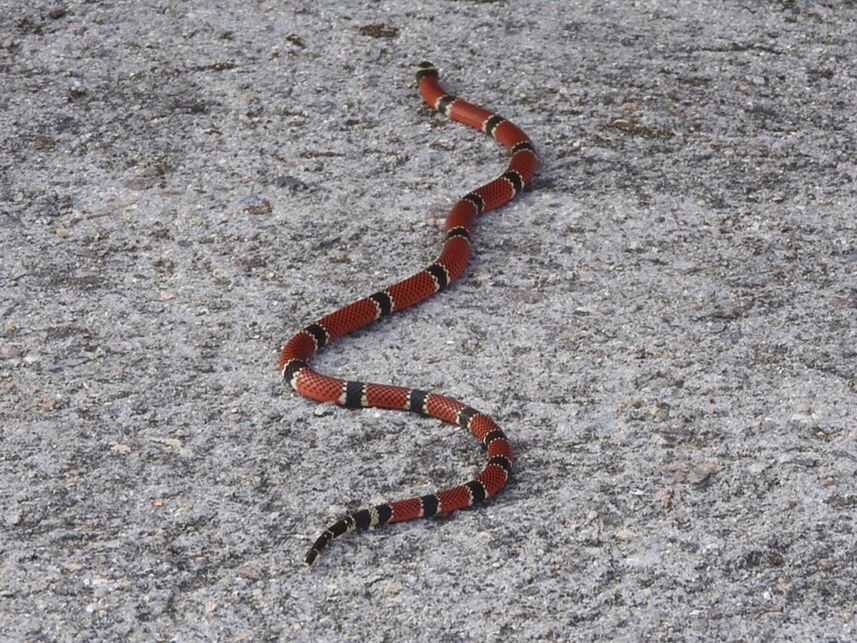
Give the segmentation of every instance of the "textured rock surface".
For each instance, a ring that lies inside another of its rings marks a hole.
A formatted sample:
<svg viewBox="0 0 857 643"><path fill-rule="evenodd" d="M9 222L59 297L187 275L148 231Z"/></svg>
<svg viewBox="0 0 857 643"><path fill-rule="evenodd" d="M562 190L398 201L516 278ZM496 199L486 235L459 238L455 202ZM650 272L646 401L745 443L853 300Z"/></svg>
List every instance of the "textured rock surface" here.
<svg viewBox="0 0 857 643"><path fill-rule="evenodd" d="M857 73L857 9L852 2L410 2L379 3L179 2L7 2L0 14L0 312L0 629L12 640L630 640L854 640L857 636L857 275ZM507 157L493 141L427 112L415 92L411 67L424 58L439 65L448 88L516 120L541 148L545 166L533 190L479 223L474 262L460 283L431 301L325 350L313 363L332 374L443 390L495 415L519 450L516 479L497 501L447 519L390 527L340 541L309 571L302 553L324 525L347 509L462 481L483 462L478 446L458 429L407 415L316 406L283 389L274 368L279 343L314 318L420 268L441 248L439 221L458 196L500 171Z"/></svg>

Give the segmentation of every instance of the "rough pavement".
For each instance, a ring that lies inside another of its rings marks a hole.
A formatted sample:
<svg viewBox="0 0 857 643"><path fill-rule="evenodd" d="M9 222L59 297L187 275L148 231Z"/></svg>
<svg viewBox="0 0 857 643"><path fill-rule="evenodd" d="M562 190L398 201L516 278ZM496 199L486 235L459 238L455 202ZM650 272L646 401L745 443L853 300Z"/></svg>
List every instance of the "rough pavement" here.
<svg viewBox="0 0 857 643"><path fill-rule="evenodd" d="M857 8L853 2L409 2L67 2L0 6L0 312L0 629L8 640L286 640L290 641L639 640L850 641L857 639L857 224L857 66ZM429 302L326 349L314 362L322 372L441 390L495 415L519 452L515 481L492 503L445 519L393 526L340 540L309 571L301 556L321 528L346 510L463 481L483 462L478 446L457 428L402 414L322 408L284 389L274 368L279 344L310 320L426 265L442 245L439 222L456 198L503 168L507 157L493 141L427 111L414 90L412 67L425 58L439 65L447 88L516 120L541 148L545 166L531 191L479 222L474 261L461 282Z"/></svg>

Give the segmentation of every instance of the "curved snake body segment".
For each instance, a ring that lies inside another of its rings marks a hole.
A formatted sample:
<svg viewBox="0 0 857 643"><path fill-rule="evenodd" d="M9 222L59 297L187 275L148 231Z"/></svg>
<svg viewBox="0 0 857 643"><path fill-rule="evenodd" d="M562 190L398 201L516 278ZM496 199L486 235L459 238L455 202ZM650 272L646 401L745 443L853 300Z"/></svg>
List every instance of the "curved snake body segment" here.
<svg viewBox="0 0 857 643"><path fill-rule="evenodd" d="M301 395L320 402L331 402L347 408L372 407L410 411L429 416L466 428L479 440L487 453L488 462L479 475L464 484L429 495L400 500L357 511L336 522L323 532L306 554L306 562L310 565L334 538L355 530L452 512L472 505L498 493L510 477L513 453L509 440L491 418L454 399L435 393L389 385L348 381L318 373L308 366L308 361L317 350L337 339L388 315L418 303L445 288L464 272L471 252L470 229L478 215L502 206L529 184L538 170L539 161L532 143L525 133L509 121L482 108L445 93L439 84L437 68L425 61L418 66L416 75L420 93L429 106L454 120L491 135L511 152L511 161L501 175L467 194L454 204L446 219L446 242L439 257L424 269L401 281L325 316L297 333L282 348L278 366L285 381Z"/></svg>

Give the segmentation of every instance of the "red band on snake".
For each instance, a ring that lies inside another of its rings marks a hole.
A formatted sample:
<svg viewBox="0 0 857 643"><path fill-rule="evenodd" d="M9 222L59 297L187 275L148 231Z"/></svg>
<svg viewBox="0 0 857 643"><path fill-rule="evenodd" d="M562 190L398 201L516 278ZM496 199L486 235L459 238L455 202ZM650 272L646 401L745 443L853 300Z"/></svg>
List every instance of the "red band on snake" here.
<svg viewBox="0 0 857 643"><path fill-rule="evenodd" d="M325 316L300 331L283 346L278 365L285 381L301 395L320 402L331 402L347 408L372 407L416 412L467 428L479 441L487 454L487 464L476 477L463 484L428 495L390 502L354 512L333 524L321 534L306 554L306 562L310 565L334 538L356 530L453 512L468 507L497 494L510 478L513 455L511 444L493 419L459 401L437 393L391 385L348 381L318 373L308 366L308 361L320 348L385 316L418 303L445 288L464 272L471 252L470 230L477 216L504 205L530 183L539 168L539 160L532 143L525 133L511 122L480 107L445 93L439 84L437 69L430 62L418 64L416 76L420 93L428 105L453 120L489 134L509 150L512 159L501 175L467 194L454 204L446 219L446 241L438 258L424 269L401 281Z"/></svg>

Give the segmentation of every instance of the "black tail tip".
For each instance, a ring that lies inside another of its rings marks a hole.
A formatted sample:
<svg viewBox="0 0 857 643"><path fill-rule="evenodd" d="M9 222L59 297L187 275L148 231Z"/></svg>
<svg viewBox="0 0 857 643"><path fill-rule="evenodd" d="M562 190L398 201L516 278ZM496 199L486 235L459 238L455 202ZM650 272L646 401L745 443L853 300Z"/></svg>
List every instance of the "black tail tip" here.
<svg viewBox="0 0 857 643"><path fill-rule="evenodd" d="M319 551L313 547L307 552L305 557L305 561L308 566L311 566L318 556L319 555Z"/></svg>

